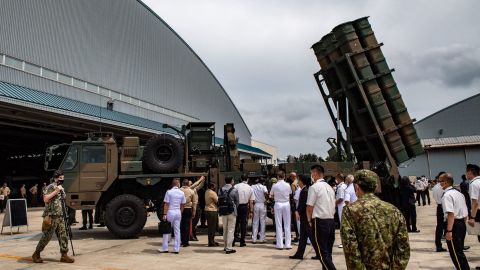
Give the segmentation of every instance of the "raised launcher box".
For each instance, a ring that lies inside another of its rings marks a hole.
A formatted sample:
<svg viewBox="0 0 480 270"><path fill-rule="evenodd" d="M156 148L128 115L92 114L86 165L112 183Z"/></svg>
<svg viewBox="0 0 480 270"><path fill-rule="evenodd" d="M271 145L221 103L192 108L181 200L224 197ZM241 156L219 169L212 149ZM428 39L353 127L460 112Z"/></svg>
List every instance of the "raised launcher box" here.
<svg viewBox="0 0 480 270"><path fill-rule="evenodd" d="M383 161L388 160L392 165L398 164L422 153L423 149L407 110L399 92L390 69L381 50L382 43L378 43L367 16L354 21L343 23L333 28L333 30L312 46L321 68L319 72L314 75L330 114L338 133L338 141L349 154L352 147L358 161ZM345 129L346 139L341 132L341 128L337 123L337 116ZM326 84L328 92L321 86Z"/></svg>

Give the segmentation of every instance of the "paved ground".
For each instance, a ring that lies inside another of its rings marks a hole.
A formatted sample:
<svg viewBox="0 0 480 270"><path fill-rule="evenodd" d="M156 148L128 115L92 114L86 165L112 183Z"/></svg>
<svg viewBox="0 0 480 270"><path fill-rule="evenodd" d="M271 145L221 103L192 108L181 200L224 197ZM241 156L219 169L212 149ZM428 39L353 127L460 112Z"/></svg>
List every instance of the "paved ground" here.
<svg viewBox="0 0 480 270"><path fill-rule="evenodd" d="M311 246L307 246L306 259L302 261L288 259L288 256L294 253L295 249L280 251L276 250L273 244L273 231L268 232L268 244L260 244L254 245L247 243L247 247L237 248L237 254L226 255L222 252L222 248L210 248L206 246L207 240L205 235L201 235L198 242L193 242L189 248L182 248L179 255L171 254L160 254L156 252L161 245L161 239L156 232L156 225L158 221L155 215L149 217L146 228L138 239L128 240L120 240L114 239L105 228L97 228L87 231L79 231L77 226L72 227L74 232L75 263L67 265L59 262L58 244L54 238L41 255L47 261L42 264L32 264L30 257L40 237L41 219L41 209L29 210L29 221L31 225L27 233L25 227L21 228L19 234L10 235L8 227L0 237L0 269L86 269L105 270L128 269L193 269L197 270L210 269L320 269L320 262L309 259L314 253ZM410 242L412 251L408 269L454 269L447 252L439 253L434 252L435 206L417 207L419 228L421 232L417 234L410 234ZM467 236L466 244L472 247L466 253L472 267L480 265L480 244L474 236ZM346 269L343 250L336 247L339 243L340 239L337 231L333 257L338 269ZM81 216L77 212L77 220ZM216 239L221 242L221 236ZM4 220L1 214L0 221Z"/></svg>

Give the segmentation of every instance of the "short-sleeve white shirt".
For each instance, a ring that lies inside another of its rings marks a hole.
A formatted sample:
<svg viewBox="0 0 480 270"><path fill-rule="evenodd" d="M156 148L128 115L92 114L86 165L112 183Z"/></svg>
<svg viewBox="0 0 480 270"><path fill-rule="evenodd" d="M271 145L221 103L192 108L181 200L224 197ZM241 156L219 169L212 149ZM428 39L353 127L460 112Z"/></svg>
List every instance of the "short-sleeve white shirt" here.
<svg viewBox="0 0 480 270"><path fill-rule="evenodd" d="M173 188L167 191L163 201L169 204L168 210L180 210L180 208L181 204L185 204L186 202L185 194L177 187L173 187Z"/></svg>
<svg viewBox="0 0 480 270"><path fill-rule="evenodd" d="M265 194L268 194L268 190L267 190L266 186L265 186L261 184L256 184L252 186L252 189L254 196L255 203L259 203L261 204L265 202Z"/></svg>
<svg viewBox="0 0 480 270"><path fill-rule="evenodd" d="M239 197L239 204L247 204L251 199L253 202L254 198L254 197L252 189L247 183L243 182L234 186L234 188L238 191Z"/></svg>
<svg viewBox="0 0 480 270"><path fill-rule="evenodd" d="M280 180L272 186L270 193L273 196L276 203L280 203L289 202L290 197L291 189L290 185L284 181L284 179L283 179L281 180Z"/></svg>
<svg viewBox="0 0 480 270"><path fill-rule="evenodd" d="M466 204L464 195L459 191L449 186L445 191L443 195L442 202L442 206L444 214L444 218L446 219L448 213L453 213L456 220L457 219L462 219L468 217L468 210Z"/></svg>
<svg viewBox="0 0 480 270"><path fill-rule="evenodd" d="M437 183L432 189L433 197L437 204L442 204L442 199L444 192L443 188L441 187L440 183Z"/></svg>
<svg viewBox="0 0 480 270"><path fill-rule="evenodd" d="M319 179L309 188L308 193L307 201L307 205L313 206L313 211L312 218L328 219L332 219L334 218L336 202L335 201L335 193L333 189L330 185L326 183L324 179Z"/></svg>
<svg viewBox="0 0 480 270"><path fill-rule="evenodd" d="M469 187L469 194L471 199L476 199L479 204L477 209L480 209L480 176L478 176L471 180Z"/></svg>
<svg viewBox="0 0 480 270"><path fill-rule="evenodd" d="M338 207L342 208L345 204L345 196L347 185L343 182L337 186L336 193L336 199L343 199L343 200L339 205L338 203Z"/></svg>
<svg viewBox="0 0 480 270"><path fill-rule="evenodd" d="M345 191L345 197L344 201L346 202L347 200L349 203L353 203L357 200L357 196L355 192L354 184L352 183L348 185Z"/></svg>

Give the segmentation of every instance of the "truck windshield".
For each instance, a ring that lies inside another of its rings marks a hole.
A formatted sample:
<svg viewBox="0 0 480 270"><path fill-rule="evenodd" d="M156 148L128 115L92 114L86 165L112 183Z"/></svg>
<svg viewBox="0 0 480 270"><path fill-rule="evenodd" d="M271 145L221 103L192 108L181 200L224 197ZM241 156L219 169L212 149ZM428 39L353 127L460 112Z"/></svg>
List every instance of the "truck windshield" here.
<svg viewBox="0 0 480 270"><path fill-rule="evenodd" d="M55 145L51 146L46 149L45 160L44 168L47 171L57 170L60 166L70 146L70 144L58 144L60 145Z"/></svg>
<svg viewBox="0 0 480 270"><path fill-rule="evenodd" d="M78 151L77 146L71 146L63 162L61 169L64 170L64 171L73 169L76 166L78 158Z"/></svg>

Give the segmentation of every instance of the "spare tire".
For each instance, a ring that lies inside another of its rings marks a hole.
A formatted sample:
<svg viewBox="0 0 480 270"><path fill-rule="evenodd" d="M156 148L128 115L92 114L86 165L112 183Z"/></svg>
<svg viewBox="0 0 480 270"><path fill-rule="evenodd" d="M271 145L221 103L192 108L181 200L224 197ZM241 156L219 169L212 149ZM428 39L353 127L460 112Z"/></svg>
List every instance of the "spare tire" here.
<svg viewBox="0 0 480 270"><path fill-rule="evenodd" d="M165 134L160 134L152 137L148 140L144 148L143 161L148 168L154 173L164 173L177 172L183 162L184 154L184 147L183 142L171 135Z"/></svg>

